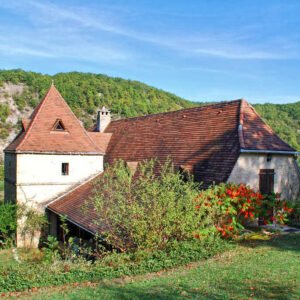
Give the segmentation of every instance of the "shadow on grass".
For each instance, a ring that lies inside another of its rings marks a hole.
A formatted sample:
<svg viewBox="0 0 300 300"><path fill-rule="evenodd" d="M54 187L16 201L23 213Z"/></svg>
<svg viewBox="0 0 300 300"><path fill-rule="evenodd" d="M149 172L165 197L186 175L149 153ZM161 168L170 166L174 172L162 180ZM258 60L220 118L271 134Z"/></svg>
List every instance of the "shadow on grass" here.
<svg viewBox="0 0 300 300"><path fill-rule="evenodd" d="M226 282L226 284L218 286L214 285L211 289L192 288L189 286L180 284L177 287L175 281L173 286L171 281L167 284L152 285L151 287L145 286L141 287L131 286L108 286L103 288L95 293L95 290L85 291L84 295L81 295L76 299L83 299L80 296L84 296L84 299L90 299L96 296L103 296L108 294L110 299L159 299L163 300L168 299L183 299L187 298L192 299L269 299L281 299L283 300L296 299L293 288L281 285L271 284L257 281L255 289L251 289L240 282L239 283L235 282Z"/></svg>
<svg viewBox="0 0 300 300"><path fill-rule="evenodd" d="M284 251L293 251L300 252L300 233L289 233L291 234L281 235L275 235L268 240L251 240L243 241L239 243L240 245L253 248L260 247L271 247Z"/></svg>

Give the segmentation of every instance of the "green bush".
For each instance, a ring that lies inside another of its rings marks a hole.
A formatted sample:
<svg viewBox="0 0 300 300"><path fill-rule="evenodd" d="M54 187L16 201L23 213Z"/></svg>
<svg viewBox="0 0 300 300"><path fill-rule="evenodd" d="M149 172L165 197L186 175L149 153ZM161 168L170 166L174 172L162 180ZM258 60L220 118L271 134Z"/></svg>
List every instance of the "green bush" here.
<svg viewBox="0 0 300 300"><path fill-rule="evenodd" d="M9 105L5 104L1 104L0 102L0 121L4 123L9 115L10 114L10 110Z"/></svg>
<svg viewBox="0 0 300 300"><path fill-rule="evenodd" d="M14 239L14 236L17 225L16 222L16 206L12 204L8 204L0 203L0 247L3 247L10 246Z"/></svg>
<svg viewBox="0 0 300 300"><path fill-rule="evenodd" d="M124 276L130 276L148 273L149 272L156 272L178 266L210 257L230 247L230 245L217 237L213 237L204 241L196 240L174 243L164 250L159 250L152 252L144 251L140 251L133 253L125 253L121 254L113 253L108 255L95 263L81 261L75 263L59 261L50 265L41 263L31 263L21 262L20 264L7 267L0 266L0 292L19 291L29 289L35 287L41 287L62 285L67 283L89 281L96 281Z"/></svg>
<svg viewBox="0 0 300 300"><path fill-rule="evenodd" d="M0 139L6 139L9 135L9 130L6 128L0 128Z"/></svg>
<svg viewBox="0 0 300 300"><path fill-rule="evenodd" d="M128 168L124 161L119 161L112 165L107 167L106 171L94 186L95 196L88 201L87 205L92 205L97 213L97 224L103 228L101 234L105 239L107 243L124 252L142 250L164 249L169 243L191 239L195 233L202 228L206 228L212 225L210 215L205 209L195 209L195 199L199 192L199 185L190 178L187 178L175 170L170 160L163 164L154 160L140 163L137 170L138 176ZM156 169L160 169L160 176L156 175Z"/></svg>

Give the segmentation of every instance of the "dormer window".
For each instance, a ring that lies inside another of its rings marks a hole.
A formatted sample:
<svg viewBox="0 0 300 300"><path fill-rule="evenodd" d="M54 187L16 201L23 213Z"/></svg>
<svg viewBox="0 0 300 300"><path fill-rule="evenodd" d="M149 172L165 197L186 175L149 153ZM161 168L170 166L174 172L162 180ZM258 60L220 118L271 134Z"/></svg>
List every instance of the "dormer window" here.
<svg viewBox="0 0 300 300"><path fill-rule="evenodd" d="M63 120L57 119L54 125L52 130L57 131L65 131L65 127L62 121Z"/></svg>

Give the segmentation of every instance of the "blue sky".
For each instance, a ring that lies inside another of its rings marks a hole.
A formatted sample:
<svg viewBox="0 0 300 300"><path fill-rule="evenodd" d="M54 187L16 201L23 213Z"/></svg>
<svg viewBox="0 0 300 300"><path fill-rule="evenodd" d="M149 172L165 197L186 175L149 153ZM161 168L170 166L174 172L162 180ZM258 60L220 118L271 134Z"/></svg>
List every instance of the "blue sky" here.
<svg viewBox="0 0 300 300"><path fill-rule="evenodd" d="M92 72L138 80L194 101L215 101L244 98L253 103L262 102L284 103L300 101L300 1L254 0L226 0L151 0L84 1L0 0L0 69L21 68L51 74L59 72L74 71Z"/></svg>

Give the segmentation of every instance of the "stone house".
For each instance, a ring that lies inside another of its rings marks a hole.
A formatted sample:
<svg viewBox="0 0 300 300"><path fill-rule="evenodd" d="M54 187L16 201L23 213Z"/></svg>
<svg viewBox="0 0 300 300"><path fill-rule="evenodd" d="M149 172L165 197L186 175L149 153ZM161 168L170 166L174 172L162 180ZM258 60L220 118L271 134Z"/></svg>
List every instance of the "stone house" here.
<svg viewBox="0 0 300 300"><path fill-rule="evenodd" d="M111 163L117 159L123 159L131 168L135 168L139 162L146 159L157 158L161 161L171 158L177 168L189 172L206 187L213 183L227 182L244 183L264 193L279 192L285 199L295 200L299 197L300 183L300 172L296 161L297 151L280 139L266 123L262 120L253 107L244 100L236 100L176 111L111 121L110 111L104 108L98 112L97 123L90 131L86 131L53 84L44 98L36 108L30 118L22 121L22 130L12 143L5 149L5 200L27 205L41 211L47 211L50 225L49 232L53 235L57 234L58 215L65 215L68 221L76 230L93 235L99 230L93 221L94 215L93 208L89 207L88 212L83 213L82 208L85 201L92 195L93 183L104 170L104 163ZM26 241L17 236L17 246L26 246ZM37 236L34 244L38 243Z"/></svg>

